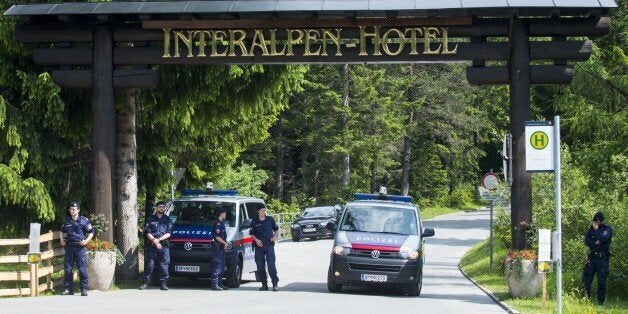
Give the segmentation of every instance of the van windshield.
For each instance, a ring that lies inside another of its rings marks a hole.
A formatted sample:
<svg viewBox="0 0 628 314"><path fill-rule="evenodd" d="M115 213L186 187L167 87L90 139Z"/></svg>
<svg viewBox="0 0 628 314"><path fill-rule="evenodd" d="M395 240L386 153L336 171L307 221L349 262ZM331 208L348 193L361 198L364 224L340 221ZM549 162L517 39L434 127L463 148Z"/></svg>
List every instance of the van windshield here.
<svg viewBox="0 0 628 314"><path fill-rule="evenodd" d="M228 202L208 201L175 201L172 206L168 215L173 222L177 224L198 225L212 225L216 217L216 212L220 209L225 209L227 212L225 223L225 227L234 227L236 222L236 207L235 203Z"/></svg>
<svg viewBox="0 0 628 314"><path fill-rule="evenodd" d="M411 235L418 235L416 211L409 208L399 208L372 206L359 204L357 205L351 205L346 208L346 212L340 224L340 231L378 232Z"/></svg>

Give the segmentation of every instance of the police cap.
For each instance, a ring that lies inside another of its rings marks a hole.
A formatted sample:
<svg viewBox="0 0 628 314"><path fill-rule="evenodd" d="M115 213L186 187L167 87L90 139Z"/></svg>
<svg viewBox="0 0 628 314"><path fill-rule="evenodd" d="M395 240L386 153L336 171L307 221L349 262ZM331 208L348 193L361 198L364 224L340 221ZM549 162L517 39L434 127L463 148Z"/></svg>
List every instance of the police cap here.
<svg viewBox="0 0 628 314"><path fill-rule="evenodd" d="M80 208L80 203L76 201L71 201L70 203L69 201L68 207L75 207Z"/></svg>
<svg viewBox="0 0 628 314"><path fill-rule="evenodd" d="M154 205L157 206L163 206L161 205L165 206L166 204L166 202L164 201L159 201Z"/></svg>
<svg viewBox="0 0 628 314"><path fill-rule="evenodd" d="M599 211L595 213L593 217L593 221L602 221L604 220L604 216L602 212L600 211Z"/></svg>
<svg viewBox="0 0 628 314"><path fill-rule="evenodd" d="M218 215L223 214L221 213L226 213L227 211L228 210L224 208L220 208L216 210L215 214Z"/></svg>

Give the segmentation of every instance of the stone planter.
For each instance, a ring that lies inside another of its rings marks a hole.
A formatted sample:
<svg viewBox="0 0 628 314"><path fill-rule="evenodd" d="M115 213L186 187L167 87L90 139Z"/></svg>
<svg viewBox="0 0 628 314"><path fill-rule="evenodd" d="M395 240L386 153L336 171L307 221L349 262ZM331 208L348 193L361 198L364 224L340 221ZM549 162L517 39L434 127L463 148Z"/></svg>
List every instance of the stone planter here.
<svg viewBox="0 0 628 314"><path fill-rule="evenodd" d="M106 291L110 289L113 284L116 264L116 253L112 251L97 251L95 252L88 252L88 262L89 290L95 290Z"/></svg>
<svg viewBox="0 0 628 314"><path fill-rule="evenodd" d="M515 259L507 262L505 266L505 273L508 284L509 294L514 297L535 297L539 292L541 281L541 276L538 271L536 265L536 260Z"/></svg>

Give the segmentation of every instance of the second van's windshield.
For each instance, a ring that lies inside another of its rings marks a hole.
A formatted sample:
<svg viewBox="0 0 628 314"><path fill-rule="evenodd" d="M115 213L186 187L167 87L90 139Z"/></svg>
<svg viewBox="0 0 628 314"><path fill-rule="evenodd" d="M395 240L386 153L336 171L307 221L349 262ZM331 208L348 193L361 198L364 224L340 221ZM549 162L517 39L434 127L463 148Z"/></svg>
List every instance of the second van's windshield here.
<svg viewBox="0 0 628 314"><path fill-rule="evenodd" d="M340 224L340 231L374 232L393 233L397 234L414 235L418 234L416 211L409 208L398 208L374 206L360 204L347 207L346 212Z"/></svg>
<svg viewBox="0 0 628 314"><path fill-rule="evenodd" d="M174 202L170 211L169 216L173 222L177 224L200 225L212 225L216 217L216 213L218 209L226 209L227 213L225 223L226 227L232 227L236 226L236 207L235 203L228 202L206 201L182 201L178 202Z"/></svg>

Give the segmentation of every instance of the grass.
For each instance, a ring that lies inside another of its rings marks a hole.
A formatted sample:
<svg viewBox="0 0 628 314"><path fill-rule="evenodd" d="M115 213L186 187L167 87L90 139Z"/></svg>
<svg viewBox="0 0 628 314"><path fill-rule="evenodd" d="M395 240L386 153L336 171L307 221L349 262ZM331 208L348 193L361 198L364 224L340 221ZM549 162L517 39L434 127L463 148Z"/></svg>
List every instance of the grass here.
<svg viewBox="0 0 628 314"><path fill-rule="evenodd" d="M500 267L501 258L506 254L506 249L502 247L494 247L494 266L492 270L489 266L489 244L488 240L475 246L462 257L461 264L461 269L486 289L491 291L496 297L504 302L514 309L522 313L556 313L556 302L550 294L545 306L542 305L541 297L533 298L514 298L508 295L508 290L507 283ZM620 313L628 313L628 301L621 297L612 296L608 296L605 306L594 305L590 300L569 294L564 294L563 299L563 313L607 313L611 314ZM548 291L556 291L549 285L554 285L553 281L548 280Z"/></svg>

